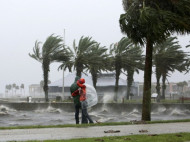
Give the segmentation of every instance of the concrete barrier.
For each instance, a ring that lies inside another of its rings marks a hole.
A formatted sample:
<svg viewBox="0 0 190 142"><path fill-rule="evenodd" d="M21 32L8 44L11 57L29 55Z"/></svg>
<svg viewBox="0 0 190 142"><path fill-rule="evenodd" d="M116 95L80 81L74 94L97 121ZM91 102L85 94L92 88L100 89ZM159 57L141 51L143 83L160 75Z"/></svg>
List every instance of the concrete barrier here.
<svg viewBox="0 0 190 142"><path fill-rule="evenodd" d="M67 111L69 112L74 111L74 104L72 103L0 103L0 105L3 105L16 110L29 111L31 111L39 109L45 109L49 107L58 108L62 110ZM107 111L112 112L126 112L130 111L134 109L141 111L142 107L142 104L125 104L107 103L98 103L98 104L92 107L91 110L93 111L97 111L105 109ZM157 111L160 107L164 107L166 109L172 109L176 108L181 109L186 109L190 110L190 104L152 104L151 108L153 112L154 111Z"/></svg>

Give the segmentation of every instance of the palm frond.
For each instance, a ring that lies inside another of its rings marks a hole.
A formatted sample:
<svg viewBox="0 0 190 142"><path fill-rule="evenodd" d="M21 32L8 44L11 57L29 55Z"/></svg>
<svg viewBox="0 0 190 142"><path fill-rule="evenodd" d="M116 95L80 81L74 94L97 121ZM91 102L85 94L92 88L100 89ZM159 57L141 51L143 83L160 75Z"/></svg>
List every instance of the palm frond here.
<svg viewBox="0 0 190 142"><path fill-rule="evenodd" d="M166 76L170 76L171 74L168 72L173 72L176 70L178 70L180 72L187 71L187 61L189 60L188 58L188 54L182 50L181 51L182 47L178 44L178 41L174 41L178 38L174 37L168 37L165 41L159 44L156 44L154 48L154 62L157 72L157 73L166 74Z"/></svg>
<svg viewBox="0 0 190 142"><path fill-rule="evenodd" d="M60 43L62 42L62 38L58 36L50 35L46 40L44 44L43 43L42 52L44 55L42 56L48 56L54 54L56 52L57 52L62 48L63 44L64 43Z"/></svg>
<svg viewBox="0 0 190 142"><path fill-rule="evenodd" d="M42 63L43 58L40 50L40 46L39 46L41 42L36 41L35 44L35 45L33 49L33 54L30 54L29 52L29 56L38 61Z"/></svg>

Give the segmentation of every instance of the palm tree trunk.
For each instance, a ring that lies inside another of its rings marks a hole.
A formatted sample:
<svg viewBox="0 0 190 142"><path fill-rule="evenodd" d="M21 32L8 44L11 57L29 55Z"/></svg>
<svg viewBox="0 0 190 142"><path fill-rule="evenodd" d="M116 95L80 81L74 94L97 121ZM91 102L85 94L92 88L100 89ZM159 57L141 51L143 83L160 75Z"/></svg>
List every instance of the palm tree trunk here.
<svg viewBox="0 0 190 142"><path fill-rule="evenodd" d="M94 88L96 89L97 78L97 74L93 69L91 72L93 84Z"/></svg>
<svg viewBox="0 0 190 142"><path fill-rule="evenodd" d="M83 65L79 63L77 63L76 66L76 76L80 77L81 78L82 73L83 69Z"/></svg>
<svg viewBox="0 0 190 142"><path fill-rule="evenodd" d="M130 92L131 92L131 88L133 80L134 70L133 71L132 69L128 71L127 74L127 98L125 99L129 100Z"/></svg>
<svg viewBox="0 0 190 142"><path fill-rule="evenodd" d="M166 75L164 73L162 76L162 99L166 100L165 99L165 91L166 87L165 83L166 79Z"/></svg>
<svg viewBox="0 0 190 142"><path fill-rule="evenodd" d="M156 89L158 95L157 98L157 102L160 102L161 95L160 92L160 80L161 74L156 66L156 78L157 82Z"/></svg>
<svg viewBox="0 0 190 142"><path fill-rule="evenodd" d="M147 41L146 48L146 55L145 64L144 81L143 97L142 112L142 120L146 121L150 121L151 119L151 84L152 68L152 52L153 44L150 39L149 36L146 41Z"/></svg>
<svg viewBox="0 0 190 142"><path fill-rule="evenodd" d="M118 97L118 88L119 82L120 70L118 69L116 69L116 79L114 93L114 101L118 102L117 101Z"/></svg>
<svg viewBox="0 0 190 142"><path fill-rule="evenodd" d="M76 76L79 76L81 79L81 72L79 71L77 71Z"/></svg>
<svg viewBox="0 0 190 142"><path fill-rule="evenodd" d="M46 61L44 58L43 65L43 70L44 80L44 84L43 88L45 93L45 101L48 102L49 101L48 94L48 79L49 67L49 63L50 65L48 58Z"/></svg>

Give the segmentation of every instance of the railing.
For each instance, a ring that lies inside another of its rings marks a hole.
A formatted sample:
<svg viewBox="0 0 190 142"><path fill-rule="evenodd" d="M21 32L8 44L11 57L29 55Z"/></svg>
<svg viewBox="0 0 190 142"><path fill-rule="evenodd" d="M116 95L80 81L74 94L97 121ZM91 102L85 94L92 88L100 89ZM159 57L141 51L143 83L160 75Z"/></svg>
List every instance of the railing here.
<svg viewBox="0 0 190 142"><path fill-rule="evenodd" d="M190 97L180 97L179 99L181 103L184 103L186 101L190 101Z"/></svg>

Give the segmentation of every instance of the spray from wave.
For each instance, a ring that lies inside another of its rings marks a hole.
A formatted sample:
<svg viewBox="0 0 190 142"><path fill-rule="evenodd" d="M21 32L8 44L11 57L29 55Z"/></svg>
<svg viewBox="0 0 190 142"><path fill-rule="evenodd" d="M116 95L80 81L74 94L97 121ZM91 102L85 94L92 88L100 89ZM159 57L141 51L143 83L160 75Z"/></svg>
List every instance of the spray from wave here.
<svg viewBox="0 0 190 142"><path fill-rule="evenodd" d="M15 110L3 105L0 105L0 115L9 115L9 113L14 112L16 112L16 110Z"/></svg>
<svg viewBox="0 0 190 142"><path fill-rule="evenodd" d="M39 109L34 111L37 113L61 113L62 111L62 110L58 108L54 108L50 106L49 105L47 109Z"/></svg>
<svg viewBox="0 0 190 142"><path fill-rule="evenodd" d="M185 115L190 114L190 110L185 109L183 110L182 110L178 108L175 108L169 111L172 111L168 114L171 116L187 116Z"/></svg>

